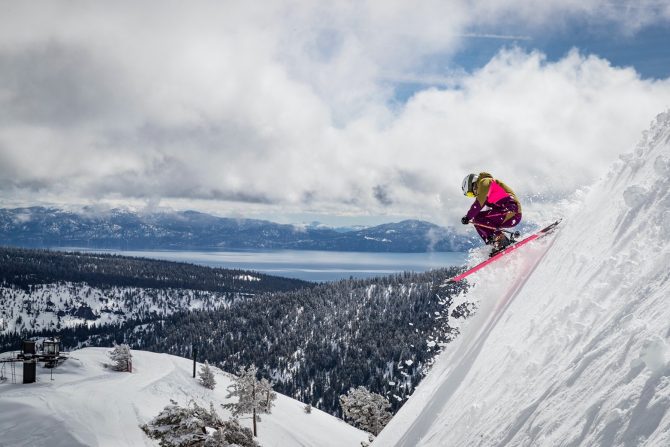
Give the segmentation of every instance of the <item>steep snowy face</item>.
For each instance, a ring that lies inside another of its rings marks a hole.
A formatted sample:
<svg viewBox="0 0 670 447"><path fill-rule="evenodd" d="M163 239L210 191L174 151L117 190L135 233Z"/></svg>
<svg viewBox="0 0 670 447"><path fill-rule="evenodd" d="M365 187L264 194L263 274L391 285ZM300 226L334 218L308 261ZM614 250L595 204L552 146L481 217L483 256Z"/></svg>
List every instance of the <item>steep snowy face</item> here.
<svg viewBox="0 0 670 447"><path fill-rule="evenodd" d="M578 211L565 219L554 240L541 242L528 250L524 249L473 279L475 284L466 298L480 303L478 314L464 323L461 336L444 352L425 381L376 440L375 445L436 446L612 446L670 446L670 225L670 112L659 115L633 152L620 157L606 176L590 190Z"/></svg>

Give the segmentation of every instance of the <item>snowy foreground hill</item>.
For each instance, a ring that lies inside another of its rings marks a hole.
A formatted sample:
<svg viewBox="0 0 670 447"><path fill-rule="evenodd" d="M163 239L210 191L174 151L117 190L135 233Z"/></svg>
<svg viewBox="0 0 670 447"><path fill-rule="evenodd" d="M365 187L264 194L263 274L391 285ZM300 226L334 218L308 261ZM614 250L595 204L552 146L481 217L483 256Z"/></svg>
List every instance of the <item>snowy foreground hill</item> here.
<svg viewBox="0 0 670 447"><path fill-rule="evenodd" d="M461 336L446 349L421 385L373 444L383 446L670 446L670 370L668 344L670 325L670 113L660 114L634 151L621 157L608 174L586 194L580 206L566 218L553 239L546 239L477 274L466 298L481 305L476 315L463 323Z"/></svg>
<svg viewBox="0 0 670 447"><path fill-rule="evenodd" d="M133 373L111 371L103 366L110 361L107 348L87 348L72 352L69 359L54 370L54 380L50 381L49 371L38 366L38 382L30 385L0 383L0 446L51 446L60 447L95 446L155 446L159 443L148 438L138 426L154 418L172 399L185 406L191 399L209 409L209 403L213 402L218 414L227 420L229 413L218 404L231 401L226 397L226 388L231 382L230 377L214 368L217 385L213 392L200 385L192 376L192 362L184 358L142 351L133 351ZM309 415L304 412L304 404L279 394L271 415L264 415L258 425L258 441L263 447L320 446L360 446L360 442L367 439L367 434L315 408ZM240 420L243 426L252 426L249 418ZM21 367L17 366L17 375L20 383Z"/></svg>

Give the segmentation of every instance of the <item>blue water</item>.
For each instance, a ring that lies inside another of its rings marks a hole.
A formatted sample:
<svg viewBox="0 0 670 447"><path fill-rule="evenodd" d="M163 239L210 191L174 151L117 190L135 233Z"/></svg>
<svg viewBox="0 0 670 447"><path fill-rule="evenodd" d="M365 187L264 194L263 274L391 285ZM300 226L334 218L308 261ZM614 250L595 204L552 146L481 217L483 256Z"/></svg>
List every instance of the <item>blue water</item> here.
<svg viewBox="0 0 670 447"><path fill-rule="evenodd" d="M288 250L248 251L216 251L142 250L132 251L75 249L83 251L91 251L129 256L184 262L208 266L259 271L268 274L320 282L337 280L351 277L362 278L387 275L405 271L423 272L431 269L464 265L467 254L458 252L409 253L378 253Z"/></svg>

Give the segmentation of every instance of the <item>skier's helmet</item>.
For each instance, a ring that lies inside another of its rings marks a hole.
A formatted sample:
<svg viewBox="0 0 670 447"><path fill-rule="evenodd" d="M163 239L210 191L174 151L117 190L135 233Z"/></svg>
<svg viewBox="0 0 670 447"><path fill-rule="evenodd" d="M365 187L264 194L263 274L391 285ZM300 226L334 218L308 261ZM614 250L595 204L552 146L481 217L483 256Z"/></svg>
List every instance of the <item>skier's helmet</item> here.
<svg viewBox="0 0 670 447"><path fill-rule="evenodd" d="M468 197L475 197L474 188L477 182L478 178L477 174L472 173L466 176L463 181L462 186L462 190L464 195Z"/></svg>

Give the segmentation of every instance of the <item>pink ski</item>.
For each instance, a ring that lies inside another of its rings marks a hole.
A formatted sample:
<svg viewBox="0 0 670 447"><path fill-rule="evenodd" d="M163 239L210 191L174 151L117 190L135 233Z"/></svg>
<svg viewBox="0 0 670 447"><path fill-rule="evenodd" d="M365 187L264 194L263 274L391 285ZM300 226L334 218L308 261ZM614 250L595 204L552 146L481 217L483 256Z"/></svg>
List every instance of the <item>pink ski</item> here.
<svg viewBox="0 0 670 447"><path fill-rule="evenodd" d="M464 272L456 276L449 279L446 283L452 283L460 281L463 279L480 270L486 266L496 261L505 255L532 241L542 237L549 233L551 233L560 222L559 220L535 233L511 245L497 253L497 254Z"/></svg>

